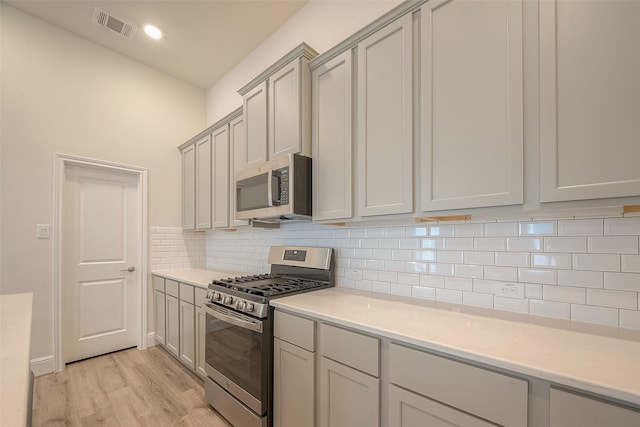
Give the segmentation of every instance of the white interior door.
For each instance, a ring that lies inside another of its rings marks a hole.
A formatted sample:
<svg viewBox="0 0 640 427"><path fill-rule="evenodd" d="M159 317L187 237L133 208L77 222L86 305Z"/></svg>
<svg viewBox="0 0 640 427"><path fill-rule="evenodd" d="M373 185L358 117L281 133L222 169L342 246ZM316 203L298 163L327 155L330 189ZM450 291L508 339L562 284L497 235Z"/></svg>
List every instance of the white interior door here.
<svg viewBox="0 0 640 427"><path fill-rule="evenodd" d="M62 214L62 293L63 359L65 363L137 345L140 326L140 255L139 246L141 241L139 219L140 204L138 175L130 172L87 165L68 165L65 169Z"/></svg>

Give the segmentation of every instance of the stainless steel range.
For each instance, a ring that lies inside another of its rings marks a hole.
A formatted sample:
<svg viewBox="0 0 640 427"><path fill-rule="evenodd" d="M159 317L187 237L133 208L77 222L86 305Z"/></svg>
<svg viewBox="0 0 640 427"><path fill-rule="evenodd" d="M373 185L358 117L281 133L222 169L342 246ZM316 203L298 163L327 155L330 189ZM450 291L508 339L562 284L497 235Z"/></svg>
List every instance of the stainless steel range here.
<svg viewBox="0 0 640 427"><path fill-rule="evenodd" d="M271 273L212 281L207 292L206 323L205 369L209 378L205 378L205 394L207 401L233 425L239 427L272 426L273 337L272 330L273 309L268 305L271 299L334 286L334 269L333 250L329 248L294 247L276 246L270 248L268 261L271 265Z"/></svg>

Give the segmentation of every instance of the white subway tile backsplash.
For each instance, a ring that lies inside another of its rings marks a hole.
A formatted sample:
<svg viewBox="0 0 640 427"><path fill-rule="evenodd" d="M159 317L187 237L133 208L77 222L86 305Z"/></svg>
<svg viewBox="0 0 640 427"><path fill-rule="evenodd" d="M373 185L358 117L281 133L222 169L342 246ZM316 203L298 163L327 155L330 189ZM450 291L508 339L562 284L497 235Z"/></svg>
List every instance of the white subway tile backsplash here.
<svg viewBox="0 0 640 427"><path fill-rule="evenodd" d="M556 227L556 221L548 221L546 222L523 222L519 223L519 236L554 236L557 234Z"/></svg>
<svg viewBox="0 0 640 427"><path fill-rule="evenodd" d="M562 270L558 270L558 285L571 286L576 286L588 288L603 288L604 284L604 276L603 272L597 271Z"/></svg>
<svg viewBox="0 0 640 427"><path fill-rule="evenodd" d="M454 225L439 225L435 226L430 226L429 229L429 236L436 237L453 237L454 235Z"/></svg>
<svg viewBox="0 0 640 427"><path fill-rule="evenodd" d="M462 291L436 288L436 300L439 301L457 304L462 304Z"/></svg>
<svg viewBox="0 0 640 427"><path fill-rule="evenodd" d="M513 267L486 266L485 266L485 279L491 280L504 281L508 281L512 282L516 281L517 273L517 269Z"/></svg>
<svg viewBox="0 0 640 427"><path fill-rule="evenodd" d="M203 267L250 273L269 272L267 257L271 245L328 246L336 248L336 285L382 293L407 296L503 310L613 325L638 329L640 300L640 216L611 218L567 219L548 216L548 219L495 222L478 221L427 225L361 226L339 228L310 223L283 224L280 230L241 229L234 234L211 231L205 233L183 233L180 228L153 227L150 242L152 269Z"/></svg>
<svg viewBox="0 0 640 427"><path fill-rule="evenodd" d="M603 235L603 219L586 219L584 220L564 220L558 221L558 236L592 236Z"/></svg>
<svg viewBox="0 0 640 427"><path fill-rule="evenodd" d="M618 309L581 305L571 305L571 320L593 323L611 326L618 326Z"/></svg>
<svg viewBox="0 0 640 427"><path fill-rule="evenodd" d="M638 309L637 302L637 293L633 292L613 290L603 289L587 289L587 304L589 305L636 310Z"/></svg>
<svg viewBox="0 0 640 427"><path fill-rule="evenodd" d="M444 276L424 275L420 275L420 286L422 286L434 288L444 288Z"/></svg>
<svg viewBox="0 0 640 427"><path fill-rule="evenodd" d="M454 227L454 233L455 237L480 237L484 235L484 224L455 224Z"/></svg>
<svg viewBox="0 0 640 427"><path fill-rule="evenodd" d="M463 251L438 251L436 259L438 263L463 263Z"/></svg>
<svg viewBox="0 0 640 427"><path fill-rule="evenodd" d="M571 269L571 260L572 258L570 254L541 254L537 253L532 255L531 265L535 267L555 268L560 269Z"/></svg>
<svg viewBox="0 0 640 427"><path fill-rule="evenodd" d="M573 268L580 270L605 271L620 271L620 255L614 254L574 254L572 260Z"/></svg>
<svg viewBox="0 0 640 427"><path fill-rule="evenodd" d="M640 274L632 273L614 273L604 272L604 288L609 289L620 290L624 290L636 292L640 292Z"/></svg>
<svg viewBox="0 0 640 427"><path fill-rule="evenodd" d="M486 237L484 238L478 238L474 239L474 251L506 251L506 238L502 237Z"/></svg>
<svg viewBox="0 0 640 427"><path fill-rule="evenodd" d="M502 223L498 222L496 223L488 223L484 224L486 237L509 237L518 235L518 223L512 222L506 222Z"/></svg>
<svg viewBox="0 0 640 427"><path fill-rule="evenodd" d="M495 261L494 260L495 255L494 252L472 251L464 251L464 260L465 264L491 265L493 265Z"/></svg>
<svg viewBox="0 0 640 427"><path fill-rule="evenodd" d="M525 314L529 313L530 307L530 301L526 299L517 299L494 296L494 309Z"/></svg>
<svg viewBox="0 0 640 427"><path fill-rule="evenodd" d="M529 306L530 314L539 316L565 319L569 319L571 315L571 308L569 303L541 300L529 300Z"/></svg>
<svg viewBox="0 0 640 427"><path fill-rule="evenodd" d="M587 237L544 237L544 252L556 252L579 253L587 253Z"/></svg>
<svg viewBox="0 0 640 427"><path fill-rule="evenodd" d="M586 304L586 291L584 288L547 285L543 285L542 295L544 300L563 302L581 304Z"/></svg>
<svg viewBox="0 0 640 427"><path fill-rule="evenodd" d="M429 274L439 275L444 276L454 276L454 264L448 264L430 263L428 270Z"/></svg>
<svg viewBox="0 0 640 427"><path fill-rule="evenodd" d="M445 277L445 289L451 289L465 291L472 291L472 279L464 278L449 277Z"/></svg>
<svg viewBox="0 0 640 427"><path fill-rule="evenodd" d="M624 218L608 218L604 220L604 235L640 235L640 217L626 217Z"/></svg>
<svg viewBox="0 0 640 427"><path fill-rule="evenodd" d="M622 255L621 260L621 268L622 272L631 272L640 273L640 255Z"/></svg>
<svg viewBox="0 0 640 427"><path fill-rule="evenodd" d="M635 236L596 236L594 237L588 237L588 253L613 254L638 254L638 238Z"/></svg>
<svg viewBox="0 0 640 427"><path fill-rule="evenodd" d="M518 282L527 282L543 284L557 284L557 270L532 269L524 268L518 268Z"/></svg>
<svg viewBox="0 0 640 427"><path fill-rule="evenodd" d="M619 310L619 326L625 328L640 330L640 311L623 310Z"/></svg>
<svg viewBox="0 0 640 427"><path fill-rule="evenodd" d="M459 264L455 265L454 272L455 276L458 277L473 278L482 279L484 275L484 267L481 265L475 265Z"/></svg>
<svg viewBox="0 0 640 427"><path fill-rule="evenodd" d="M470 292L463 292L463 304L467 305L488 308L493 308L493 295L487 294L478 293Z"/></svg>
<svg viewBox="0 0 640 427"><path fill-rule="evenodd" d="M528 267L530 264L530 254L528 253L497 252L495 255L495 265L500 266L525 267Z"/></svg>
<svg viewBox="0 0 640 427"><path fill-rule="evenodd" d="M525 252L523 251L535 252L542 251L542 242L543 242L542 238L520 237L508 237L507 240L507 251Z"/></svg>
<svg viewBox="0 0 640 427"><path fill-rule="evenodd" d="M435 300L436 297L435 292L435 288L423 286L412 286L412 296L416 298L426 299L431 300Z"/></svg>
<svg viewBox="0 0 640 427"><path fill-rule="evenodd" d="M474 250L474 238L461 237L463 238L445 238L445 250Z"/></svg>

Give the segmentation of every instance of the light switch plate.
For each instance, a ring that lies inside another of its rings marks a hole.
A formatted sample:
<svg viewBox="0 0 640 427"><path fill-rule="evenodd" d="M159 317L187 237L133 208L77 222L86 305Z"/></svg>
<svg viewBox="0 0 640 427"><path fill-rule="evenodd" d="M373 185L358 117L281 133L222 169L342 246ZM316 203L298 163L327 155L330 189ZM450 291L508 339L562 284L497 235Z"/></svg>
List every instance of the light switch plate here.
<svg viewBox="0 0 640 427"><path fill-rule="evenodd" d="M36 237L39 239L46 239L50 238L50 228L49 224L37 224L37 232Z"/></svg>

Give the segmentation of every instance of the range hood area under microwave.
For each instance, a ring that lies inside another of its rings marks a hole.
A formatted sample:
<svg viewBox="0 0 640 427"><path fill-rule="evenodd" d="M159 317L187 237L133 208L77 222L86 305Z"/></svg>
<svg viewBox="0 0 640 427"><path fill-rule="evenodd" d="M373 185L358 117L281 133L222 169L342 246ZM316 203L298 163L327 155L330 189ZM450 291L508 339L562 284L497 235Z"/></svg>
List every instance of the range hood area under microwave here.
<svg viewBox="0 0 640 427"><path fill-rule="evenodd" d="M253 167L242 170L235 175L236 219L251 219L254 226L267 226L287 220L310 220L312 212L311 207L311 159L298 154L288 154Z"/></svg>

